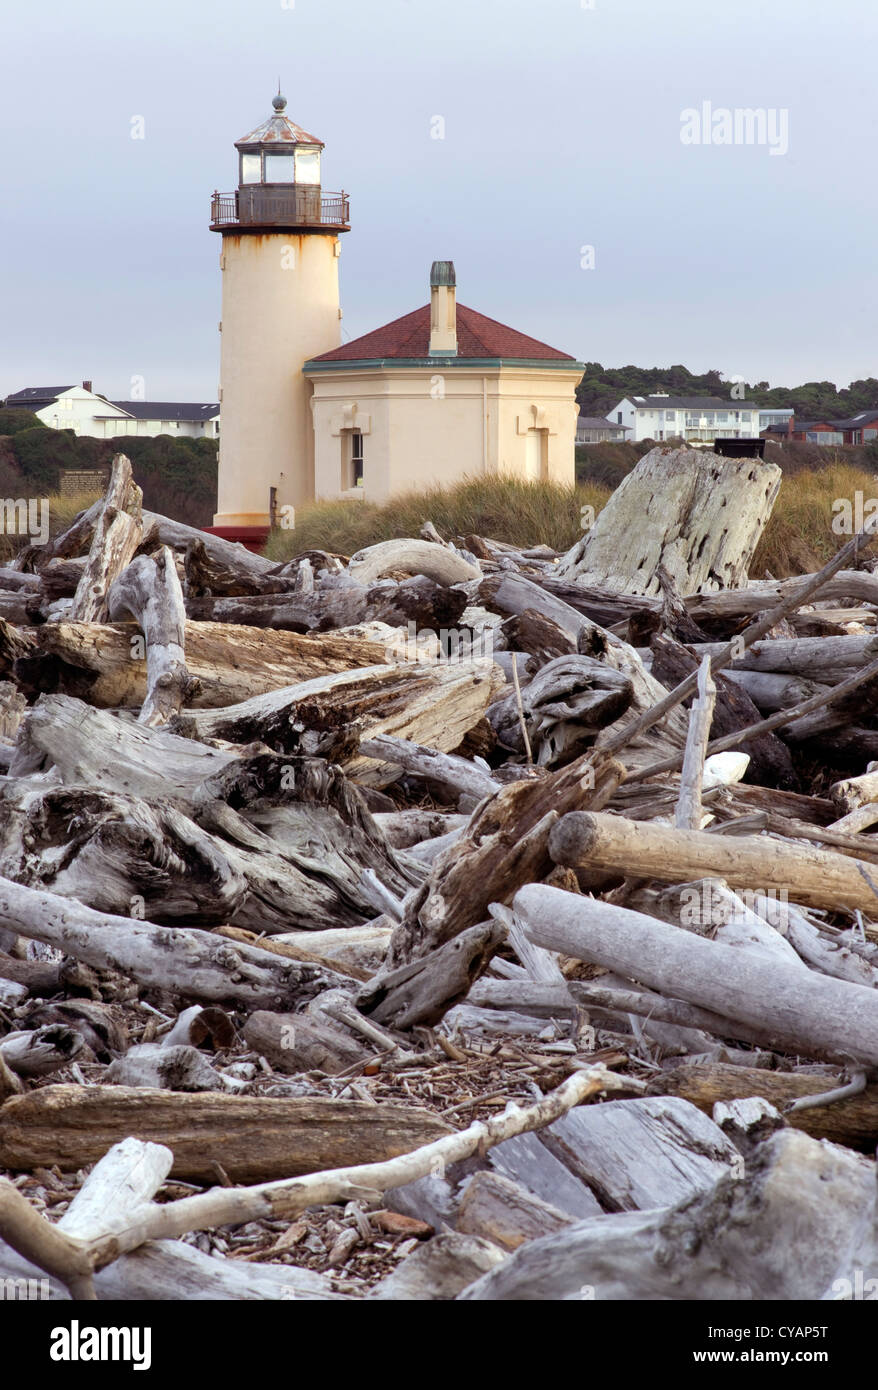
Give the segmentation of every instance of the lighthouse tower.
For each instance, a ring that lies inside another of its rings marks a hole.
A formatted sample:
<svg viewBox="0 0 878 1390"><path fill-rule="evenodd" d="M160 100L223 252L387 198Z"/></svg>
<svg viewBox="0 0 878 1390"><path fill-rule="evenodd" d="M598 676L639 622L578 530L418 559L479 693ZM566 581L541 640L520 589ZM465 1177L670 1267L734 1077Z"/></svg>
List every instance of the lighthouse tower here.
<svg viewBox="0 0 878 1390"><path fill-rule="evenodd" d="M211 229L221 235L222 306L221 337L219 487L214 528L234 539L259 540L270 524L289 515L288 509L314 497L313 433L309 386L302 374L304 361L340 346L339 268L340 233L349 230L349 203L345 194L325 194L321 185L322 142L285 116L286 100L279 92L273 101L273 115L238 142L238 190L212 196Z"/></svg>

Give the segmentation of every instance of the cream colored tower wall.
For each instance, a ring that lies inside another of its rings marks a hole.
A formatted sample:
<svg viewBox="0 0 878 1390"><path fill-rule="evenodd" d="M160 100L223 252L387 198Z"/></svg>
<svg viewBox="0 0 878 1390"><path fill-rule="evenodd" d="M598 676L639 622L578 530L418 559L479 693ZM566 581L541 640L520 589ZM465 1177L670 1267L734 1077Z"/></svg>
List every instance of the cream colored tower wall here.
<svg viewBox="0 0 878 1390"><path fill-rule="evenodd" d="M340 345L338 262L339 238L335 235L279 232L262 234L225 234L222 241L221 420L217 526L268 525L270 488L277 488L277 506L297 506L314 496L313 439L309 387L301 372L305 360Z"/></svg>
<svg viewBox="0 0 878 1390"><path fill-rule="evenodd" d="M310 373L315 447L315 492L321 500L353 495L379 503L398 493L436 485L449 486L465 478L494 473L528 477L534 441L527 438L532 429L540 430L541 476L571 486L576 478L574 449L577 412L574 394L582 370L456 367L442 371L438 364L431 368L351 367L341 371ZM347 430L363 432L364 486L349 489L343 473Z"/></svg>

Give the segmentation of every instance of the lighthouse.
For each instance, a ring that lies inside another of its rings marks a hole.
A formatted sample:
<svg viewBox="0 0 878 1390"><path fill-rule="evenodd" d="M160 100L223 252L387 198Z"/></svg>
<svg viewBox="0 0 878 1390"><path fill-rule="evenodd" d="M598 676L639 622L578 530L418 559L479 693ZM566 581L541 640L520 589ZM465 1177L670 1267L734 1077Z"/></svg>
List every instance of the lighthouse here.
<svg viewBox="0 0 878 1390"><path fill-rule="evenodd" d="M238 155L238 186L234 193L213 193L210 228L221 236L222 302L220 372L220 429L218 503L213 528L233 539L257 542L271 525L292 515L291 509L314 496L314 434L310 403L311 389L302 372L305 361L341 345L338 265L341 233L349 230L349 203L345 193L324 193L321 178L323 142L294 123L285 113L287 101L279 92L273 101L273 115L234 144Z"/></svg>

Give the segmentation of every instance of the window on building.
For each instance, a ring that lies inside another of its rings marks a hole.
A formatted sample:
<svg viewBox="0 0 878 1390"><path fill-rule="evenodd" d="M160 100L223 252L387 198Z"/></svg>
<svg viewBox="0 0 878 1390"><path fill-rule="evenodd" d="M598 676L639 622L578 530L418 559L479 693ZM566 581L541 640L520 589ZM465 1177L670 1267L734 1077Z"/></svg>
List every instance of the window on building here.
<svg viewBox="0 0 878 1390"><path fill-rule="evenodd" d="M728 419L728 412L723 411L716 413L716 419L717 423L727 423Z"/></svg>
<svg viewBox="0 0 878 1390"><path fill-rule="evenodd" d="M547 475L547 463L546 450L547 432L542 429L532 429L527 431L525 442L525 474L528 479L534 481L540 481L545 479Z"/></svg>
<svg viewBox="0 0 878 1390"><path fill-rule="evenodd" d="M319 185L320 181L320 153L316 150L297 150L295 156L296 182L300 184Z"/></svg>
<svg viewBox="0 0 878 1390"><path fill-rule="evenodd" d="M294 183L294 160L292 152L281 154L265 154L265 183Z"/></svg>
<svg viewBox="0 0 878 1390"><path fill-rule="evenodd" d="M247 184L260 183L262 176L260 154L244 153L241 157L241 184Z"/></svg>
<svg viewBox="0 0 878 1390"><path fill-rule="evenodd" d="M751 412L741 412L741 418L742 422L750 422L751 416Z"/></svg>
<svg viewBox="0 0 878 1390"><path fill-rule="evenodd" d="M621 425L623 422L623 414L620 410L617 414L617 423Z"/></svg>
<svg viewBox="0 0 878 1390"><path fill-rule="evenodd" d="M364 438L360 430L351 430L349 434L349 476L348 487L362 487L364 470Z"/></svg>

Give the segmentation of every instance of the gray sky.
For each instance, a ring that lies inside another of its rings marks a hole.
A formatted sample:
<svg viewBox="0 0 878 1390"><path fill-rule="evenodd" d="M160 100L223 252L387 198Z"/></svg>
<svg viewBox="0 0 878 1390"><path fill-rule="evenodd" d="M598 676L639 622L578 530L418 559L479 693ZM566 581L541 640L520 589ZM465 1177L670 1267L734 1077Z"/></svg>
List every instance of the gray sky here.
<svg viewBox="0 0 878 1390"><path fill-rule="evenodd" d="M121 6L117 0L41 0L40 6L6 6L0 70L0 130L3 176L0 396L24 386L93 380L96 391L125 399L133 376L144 377L147 399L215 399L218 373L219 237L208 231L209 194L236 184L234 141L267 116L279 75L291 118L325 140L323 188L350 192L353 230L344 239L341 269L345 337L354 337L426 302L431 260L455 260L460 301L578 356L607 366L683 364L788 385L825 377L839 384L878 373L875 348L876 100L873 74L878 8L869 0L554 0L165 0ZM680 113L703 104L787 114L789 151L774 156L767 144L683 144ZM430 138L435 116L445 120L445 139ZM145 139L130 138L137 116L143 117Z"/></svg>

